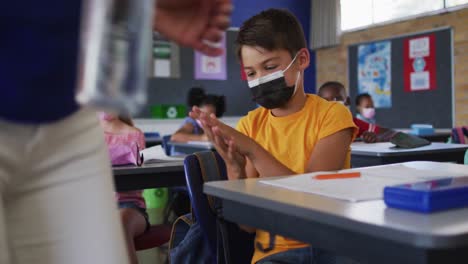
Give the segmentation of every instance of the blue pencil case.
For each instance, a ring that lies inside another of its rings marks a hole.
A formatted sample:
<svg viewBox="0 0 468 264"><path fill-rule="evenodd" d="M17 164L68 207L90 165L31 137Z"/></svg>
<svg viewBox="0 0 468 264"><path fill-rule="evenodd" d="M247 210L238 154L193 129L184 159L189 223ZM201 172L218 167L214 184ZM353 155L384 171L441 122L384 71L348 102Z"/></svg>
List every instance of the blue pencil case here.
<svg viewBox="0 0 468 264"><path fill-rule="evenodd" d="M464 207L468 207L468 176L462 177L453 177L406 184L384 187L384 201L387 206L400 209L425 213L428 213L456 208Z"/></svg>

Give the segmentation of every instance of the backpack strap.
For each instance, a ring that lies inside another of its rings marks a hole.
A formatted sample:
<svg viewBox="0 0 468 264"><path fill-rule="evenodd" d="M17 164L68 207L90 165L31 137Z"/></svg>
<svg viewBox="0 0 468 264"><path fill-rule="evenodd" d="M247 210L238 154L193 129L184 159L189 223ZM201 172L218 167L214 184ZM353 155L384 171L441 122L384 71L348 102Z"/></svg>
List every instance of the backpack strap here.
<svg viewBox="0 0 468 264"><path fill-rule="evenodd" d="M214 152L211 151L199 152L195 153L195 155L198 159L201 171L202 179L203 177L203 182L217 181L222 180L226 180L221 178L222 174L218 164L217 159ZM221 207L221 201L209 195L206 195L207 197L210 208L214 214L218 215L217 209Z"/></svg>
<svg viewBox="0 0 468 264"><path fill-rule="evenodd" d="M222 205L221 200L216 198L206 194L208 201L209 205L212 212L216 215L217 251L217 263L231 264L230 254L229 249L229 242L228 235L227 226L222 216ZM226 178L223 178L223 174L221 168L219 167L218 160L215 153L211 151L207 151L203 152L198 152L194 153L197 158L199 162L202 177L204 182L217 181L222 180L226 180ZM224 257L224 263L222 256Z"/></svg>

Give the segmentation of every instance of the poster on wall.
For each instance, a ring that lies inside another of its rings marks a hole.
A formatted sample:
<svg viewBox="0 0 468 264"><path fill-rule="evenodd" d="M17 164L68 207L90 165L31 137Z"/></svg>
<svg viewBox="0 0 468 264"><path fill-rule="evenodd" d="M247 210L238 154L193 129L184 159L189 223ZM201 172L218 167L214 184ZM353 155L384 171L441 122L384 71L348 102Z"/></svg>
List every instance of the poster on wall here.
<svg viewBox="0 0 468 264"><path fill-rule="evenodd" d="M391 41L382 41L366 44L358 45L358 94L367 93L371 95L373 99L376 108L389 108L392 106L391 95Z"/></svg>
<svg viewBox="0 0 468 264"><path fill-rule="evenodd" d="M200 80L227 80L226 63L226 52L219 56L214 57L205 55L197 51L194 52L195 65L194 69L195 79ZM216 45L217 47L221 47L224 50L226 50L226 34L224 33L222 40L218 43L211 45Z"/></svg>
<svg viewBox="0 0 468 264"><path fill-rule="evenodd" d="M435 51L435 35L433 34L428 35L404 39L404 88L405 92L426 91L436 89L436 74Z"/></svg>
<svg viewBox="0 0 468 264"><path fill-rule="evenodd" d="M158 33L154 31L153 36L153 47L152 51L153 59L153 77L160 78L180 78L180 62L179 47L178 45L167 40Z"/></svg>

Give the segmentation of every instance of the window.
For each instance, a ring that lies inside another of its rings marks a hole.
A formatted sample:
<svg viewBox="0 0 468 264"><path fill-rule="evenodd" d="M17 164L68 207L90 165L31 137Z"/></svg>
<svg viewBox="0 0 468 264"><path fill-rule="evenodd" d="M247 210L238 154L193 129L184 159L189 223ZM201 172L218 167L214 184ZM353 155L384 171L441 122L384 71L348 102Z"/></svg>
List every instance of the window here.
<svg viewBox="0 0 468 264"><path fill-rule="evenodd" d="M468 4L468 0L446 0L446 7L455 7L453 6Z"/></svg>
<svg viewBox="0 0 468 264"><path fill-rule="evenodd" d="M341 0L341 26L342 30L347 30L362 27L373 24L372 8L372 4L373 0Z"/></svg>
<svg viewBox="0 0 468 264"><path fill-rule="evenodd" d="M373 23L379 23L419 14L438 10L443 9L443 1L439 0L423 0L425 1L417 0L375 0L374 3L373 14L374 19Z"/></svg>
<svg viewBox="0 0 468 264"><path fill-rule="evenodd" d="M347 30L360 28L376 24L404 18L431 12L434 12L461 5L468 4L468 0L385 0L340 0L341 8L341 30Z"/></svg>

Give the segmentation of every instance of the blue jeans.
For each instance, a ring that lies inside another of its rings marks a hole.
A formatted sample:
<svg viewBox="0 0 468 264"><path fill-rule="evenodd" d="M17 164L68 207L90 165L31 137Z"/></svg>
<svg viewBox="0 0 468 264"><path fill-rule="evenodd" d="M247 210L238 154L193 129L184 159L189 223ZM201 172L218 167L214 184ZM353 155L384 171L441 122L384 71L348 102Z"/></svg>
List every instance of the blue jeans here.
<svg viewBox="0 0 468 264"><path fill-rule="evenodd" d="M305 247L274 254L260 260L255 263L258 264L358 264L358 262L346 257L336 255L332 252L316 248L309 247Z"/></svg>

